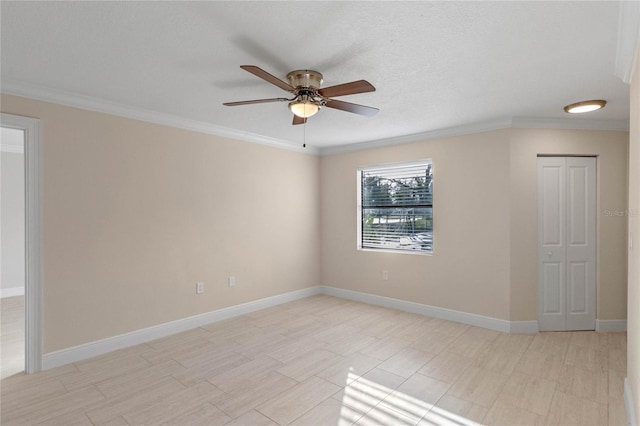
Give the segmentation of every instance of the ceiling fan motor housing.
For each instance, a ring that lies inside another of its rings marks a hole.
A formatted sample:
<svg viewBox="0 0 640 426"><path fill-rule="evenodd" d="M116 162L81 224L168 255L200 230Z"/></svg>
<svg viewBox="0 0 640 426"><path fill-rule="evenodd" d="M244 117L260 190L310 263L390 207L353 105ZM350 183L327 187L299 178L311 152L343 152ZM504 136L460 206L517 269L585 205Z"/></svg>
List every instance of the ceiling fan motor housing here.
<svg viewBox="0 0 640 426"><path fill-rule="evenodd" d="M323 77L321 73L311 70L296 70L287 74L287 80L289 81L290 85L296 88L300 87L305 88L319 89L323 81Z"/></svg>

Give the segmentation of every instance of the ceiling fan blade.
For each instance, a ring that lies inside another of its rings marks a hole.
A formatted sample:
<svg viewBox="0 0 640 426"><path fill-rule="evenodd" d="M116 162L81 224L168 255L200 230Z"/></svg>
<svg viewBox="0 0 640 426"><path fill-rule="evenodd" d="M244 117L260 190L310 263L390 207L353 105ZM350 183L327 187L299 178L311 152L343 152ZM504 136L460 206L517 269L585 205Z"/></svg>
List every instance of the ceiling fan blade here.
<svg viewBox="0 0 640 426"><path fill-rule="evenodd" d="M341 101L339 100L330 99L326 101L325 106L331 108L337 109L349 112L367 116L372 116L376 114L379 110L379 109L372 107Z"/></svg>
<svg viewBox="0 0 640 426"><path fill-rule="evenodd" d="M293 116L293 120L292 125L304 124L307 122L307 118L305 117L300 117L294 114Z"/></svg>
<svg viewBox="0 0 640 426"><path fill-rule="evenodd" d="M322 97L328 97L343 96L353 94L369 92L376 91L375 87L365 80L360 80L351 82L319 89L318 92Z"/></svg>
<svg viewBox="0 0 640 426"><path fill-rule="evenodd" d="M296 89L284 81L274 76L260 68L256 66L250 65L241 65L240 67L245 70L270 83L277 86L286 91L292 92Z"/></svg>
<svg viewBox="0 0 640 426"><path fill-rule="evenodd" d="M223 103L223 105L228 106L236 106L254 104L262 103L277 102L285 102L290 101L290 99L284 98L270 98L268 99L251 100L245 101L229 102Z"/></svg>

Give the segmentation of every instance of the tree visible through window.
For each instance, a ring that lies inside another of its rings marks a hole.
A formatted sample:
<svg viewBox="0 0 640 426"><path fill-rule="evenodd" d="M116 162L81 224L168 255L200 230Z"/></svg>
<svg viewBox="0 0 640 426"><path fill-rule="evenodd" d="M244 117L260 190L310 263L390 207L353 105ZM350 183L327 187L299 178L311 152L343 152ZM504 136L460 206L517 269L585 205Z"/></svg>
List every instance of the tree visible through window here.
<svg viewBox="0 0 640 426"><path fill-rule="evenodd" d="M359 248L372 249L384 249L425 252L433 252L433 210L432 191L433 179L431 161L426 160L421 162L365 168L359 170L359 192L361 196L359 204Z"/></svg>

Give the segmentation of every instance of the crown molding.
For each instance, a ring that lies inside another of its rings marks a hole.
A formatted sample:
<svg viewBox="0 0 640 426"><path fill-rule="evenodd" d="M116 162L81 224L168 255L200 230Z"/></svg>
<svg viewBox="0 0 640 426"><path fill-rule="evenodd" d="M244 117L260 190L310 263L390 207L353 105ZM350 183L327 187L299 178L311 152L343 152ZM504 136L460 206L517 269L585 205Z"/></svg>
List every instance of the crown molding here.
<svg viewBox="0 0 640 426"><path fill-rule="evenodd" d="M511 128L511 119L500 119L496 120L469 124L419 133L364 142L352 144L331 147L321 149L321 155L329 155L363 150L382 147L411 143L448 137L457 136L495 130Z"/></svg>
<svg viewBox="0 0 640 426"><path fill-rule="evenodd" d="M394 145L426 141L430 140L505 129L518 129L533 128L579 130L624 131L629 131L629 120L589 120L570 118L544 118L522 117L507 118L469 124L408 135L353 144L324 148L320 150L320 155L328 155L351 152Z"/></svg>
<svg viewBox="0 0 640 426"><path fill-rule="evenodd" d="M17 81L9 80L2 83L2 93L34 99L123 117L202 133L245 141L312 155L329 155L430 140L505 129L541 128L554 129L620 131L629 131L629 120L589 120L572 118L555 118L509 117L457 126L408 135L324 148L311 147L303 148L282 140L172 115L116 103L96 98L48 88Z"/></svg>
<svg viewBox="0 0 640 426"><path fill-rule="evenodd" d="M269 137L216 125L169 114L160 113L142 108L129 106L93 97L45 87L14 80L3 80L1 89L2 93L93 111L182 129L269 146L307 154L318 155L319 149L312 147L303 148L280 139Z"/></svg>
<svg viewBox="0 0 640 426"><path fill-rule="evenodd" d="M633 73L634 66L638 66L636 56L637 46L640 45L640 2L636 1L622 1L620 7L615 66L615 75L625 83L629 84Z"/></svg>
<svg viewBox="0 0 640 426"><path fill-rule="evenodd" d="M562 118L546 118L524 117L512 117L512 128L520 129L527 128L565 129L570 130L588 130L611 131L629 131L629 120L610 120L578 119L574 117Z"/></svg>

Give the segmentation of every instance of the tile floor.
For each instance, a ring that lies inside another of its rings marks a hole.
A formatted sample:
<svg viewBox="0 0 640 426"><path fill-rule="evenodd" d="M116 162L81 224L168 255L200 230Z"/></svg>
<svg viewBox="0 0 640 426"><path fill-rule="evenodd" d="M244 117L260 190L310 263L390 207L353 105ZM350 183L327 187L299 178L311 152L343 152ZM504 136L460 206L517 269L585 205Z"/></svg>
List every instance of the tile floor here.
<svg viewBox="0 0 640 426"><path fill-rule="evenodd" d="M0 298L0 380L20 372L24 371L24 354L25 346L24 337L25 333L24 296L16 296L10 297Z"/></svg>
<svg viewBox="0 0 640 426"><path fill-rule="evenodd" d="M626 416L622 396L626 365L626 334L585 332L543 333L532 335L513 335L326 296L314 296L54 369L27 376L20 374L1 380L1 425L290 425L536 425L626 425Z"/></svg>

